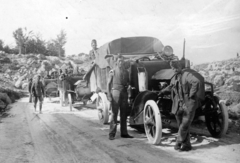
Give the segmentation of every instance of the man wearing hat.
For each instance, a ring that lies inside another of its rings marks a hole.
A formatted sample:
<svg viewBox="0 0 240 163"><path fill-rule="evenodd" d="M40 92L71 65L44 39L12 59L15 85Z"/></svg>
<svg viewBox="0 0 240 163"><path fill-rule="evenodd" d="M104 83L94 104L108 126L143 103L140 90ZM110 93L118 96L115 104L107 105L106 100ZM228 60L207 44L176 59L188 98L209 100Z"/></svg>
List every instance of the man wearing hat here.
<svg viewBox="0 0 240 163"><path fill-rule="evenodd" d="M38 100L39 102L39 112L41 115L42 111L42 105L45 92L44 94L44 88L42 83L40 79L41 79L41 76L39 75L37 75L37 80L33 82L32 87L32 91L31 91L34 97L34 108L36 112L36 107Z"/></svg>
<svg viewBox="0 0 240 163"><path fill-rule="evenodd" d="M117 118L119 110L120 110L120 125L121 137L124 138L134 138L128 134L127 129L127 121L126 123L127 117L127 112L129 108L128 103L128 94L127 90L129 85L129 74L127 70L124 65L124 61L121 55L114 56L114 58L115 63L113 69L110 71L109 78L107 85L108 99L111 102L112 106L112 114L110 124L109 139L114 141L117 129Z"/></svg>
<svg viewBox="0 0 240 163"><path fill-rule="evenodd" d="M30 78L29 81L28 86L28 90L30 95L29 96L29 103L32 103L32 94L31 90L32 86L32 78Z"/></svg>
<svg viewBox="0 0 240 163"><path fill-rule="evenodd" d="M90 59L94 61L96 57L96 50L98 49L97 46L97 42L94 38L91 43L92 49L89 53Z"/></svg>
<svg viewBox="0 0 240 163"><path fill-rule="evenodd" d="M170 65L172 69L175 73L176 74L172 77L170 85L164 89L160 91L159 95L165 94L169 92L171 92L171 97L173 101L172 108L172 113L175 114L176 119L179 127L178 134L174 148L175 150L184 151L188 151L192 149L192 147L190 141L190 136L189 129L195 115L195 112L197 108L201 106L201 100L204 99L204 79L200 74L193 70L189 69L182 69L183 65L180 61L172 61L171 60Z"/></svg>

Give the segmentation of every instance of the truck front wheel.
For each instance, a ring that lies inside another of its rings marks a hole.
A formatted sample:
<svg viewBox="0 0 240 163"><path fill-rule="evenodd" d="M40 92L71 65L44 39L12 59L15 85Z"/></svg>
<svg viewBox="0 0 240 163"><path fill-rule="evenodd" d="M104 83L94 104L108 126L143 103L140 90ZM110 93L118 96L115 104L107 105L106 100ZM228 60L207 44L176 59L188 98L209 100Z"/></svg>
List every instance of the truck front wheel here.
<svg viewBox="0 0 240 163"><path fill-rule="evenodd" d="M145 103L144 110L144 115L143 113L144 119L144 124L145 132L149 142L152 144L156 144L155 145L160 143L162 135L162 126L161 115L158 107L155 101L153 100L149 100Z"/></svg>

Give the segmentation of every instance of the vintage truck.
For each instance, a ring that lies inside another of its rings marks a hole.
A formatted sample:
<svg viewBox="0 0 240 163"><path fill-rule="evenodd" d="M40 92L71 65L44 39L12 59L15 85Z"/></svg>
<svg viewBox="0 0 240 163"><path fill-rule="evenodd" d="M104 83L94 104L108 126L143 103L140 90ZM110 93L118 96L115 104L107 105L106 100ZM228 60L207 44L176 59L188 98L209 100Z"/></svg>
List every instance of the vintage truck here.
<svg viewBox="0 0 240 163"><path fill-rule="evenodd" d="M158 39L151 37L130 37L126 38L120 38L103 45L98 49L95 63L87 73L84 78L88 82L91 92L95 93L96 101L96 107L98 110L98 116L101 123L106 124L109 122L109 116L111 116L111 107L106 95L107 90L107 82L109 71L113 66L114 62L111 58L105 59L105 56L111 54L122 54L130 63L129 72L130 84L131 88L129 91L129 124L134 127L143 125L149 142L153 144L159 144L162 136L162 120L172 116L171 111L172 102L169 95L163 96L158 96L159 91L169 84L171 78L174 74L170 67L169 62L172 58L166 59L160 56L165 55L171 56L173 51L170 46L164 46L169 48L164 48L163 44ZM220 137L226 133L228 128L228 113L225 104L214 94L213 85L210 83L205 82L205 97L202 102L202 106L197 109L195 117L201 116L205 116L206 126L213 137ZM185 68L190 68L189 60L183 58L181 61Z"/></svg>

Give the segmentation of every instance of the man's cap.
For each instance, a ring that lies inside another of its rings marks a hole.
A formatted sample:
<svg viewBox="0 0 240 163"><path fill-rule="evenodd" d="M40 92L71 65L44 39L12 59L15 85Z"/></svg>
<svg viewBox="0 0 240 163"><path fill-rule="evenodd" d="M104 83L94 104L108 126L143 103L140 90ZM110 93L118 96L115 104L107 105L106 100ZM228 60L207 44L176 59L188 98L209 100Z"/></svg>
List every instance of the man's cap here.
<svg viewBox="0 0 240 163"><path fill-rule="evenodd" d="M93 42L97 43L96 39L93 39L91 42L92 45Z"/></svg>

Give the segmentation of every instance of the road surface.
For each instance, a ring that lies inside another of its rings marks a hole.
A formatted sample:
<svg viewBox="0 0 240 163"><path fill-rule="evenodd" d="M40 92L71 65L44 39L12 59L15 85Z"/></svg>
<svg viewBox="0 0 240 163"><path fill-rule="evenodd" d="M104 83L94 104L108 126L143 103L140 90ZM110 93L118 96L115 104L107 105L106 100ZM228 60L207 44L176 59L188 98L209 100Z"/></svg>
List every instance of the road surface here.
<svg viewBox="0 0 240 163"><path fill-rule="evenodd" d="M193 149L191 152L178 152L173 150L174 141L172 141L177 134L169 129L164 129L164 132L161 145L155 146L148 143L145 134L129 127L129 133L134 136L134 139L124 139L119 136L119 128L115 140L111 141L108 138L109 125L100 125L97 118L97 110L86 108L74 109L71 113L68 107L62 107L55 101L51 101L45 100L43 107L43 114L38 114L34 113L33 104L28 102L26 97L11 105L10 109L0 117L0 162L3 163L63 163L136 163L157 163L159 162L166 163L210 162L240 162L240 137L233 140L231 136L218 140L205 135L199 136L197 135L192 137Z"/></svg>

